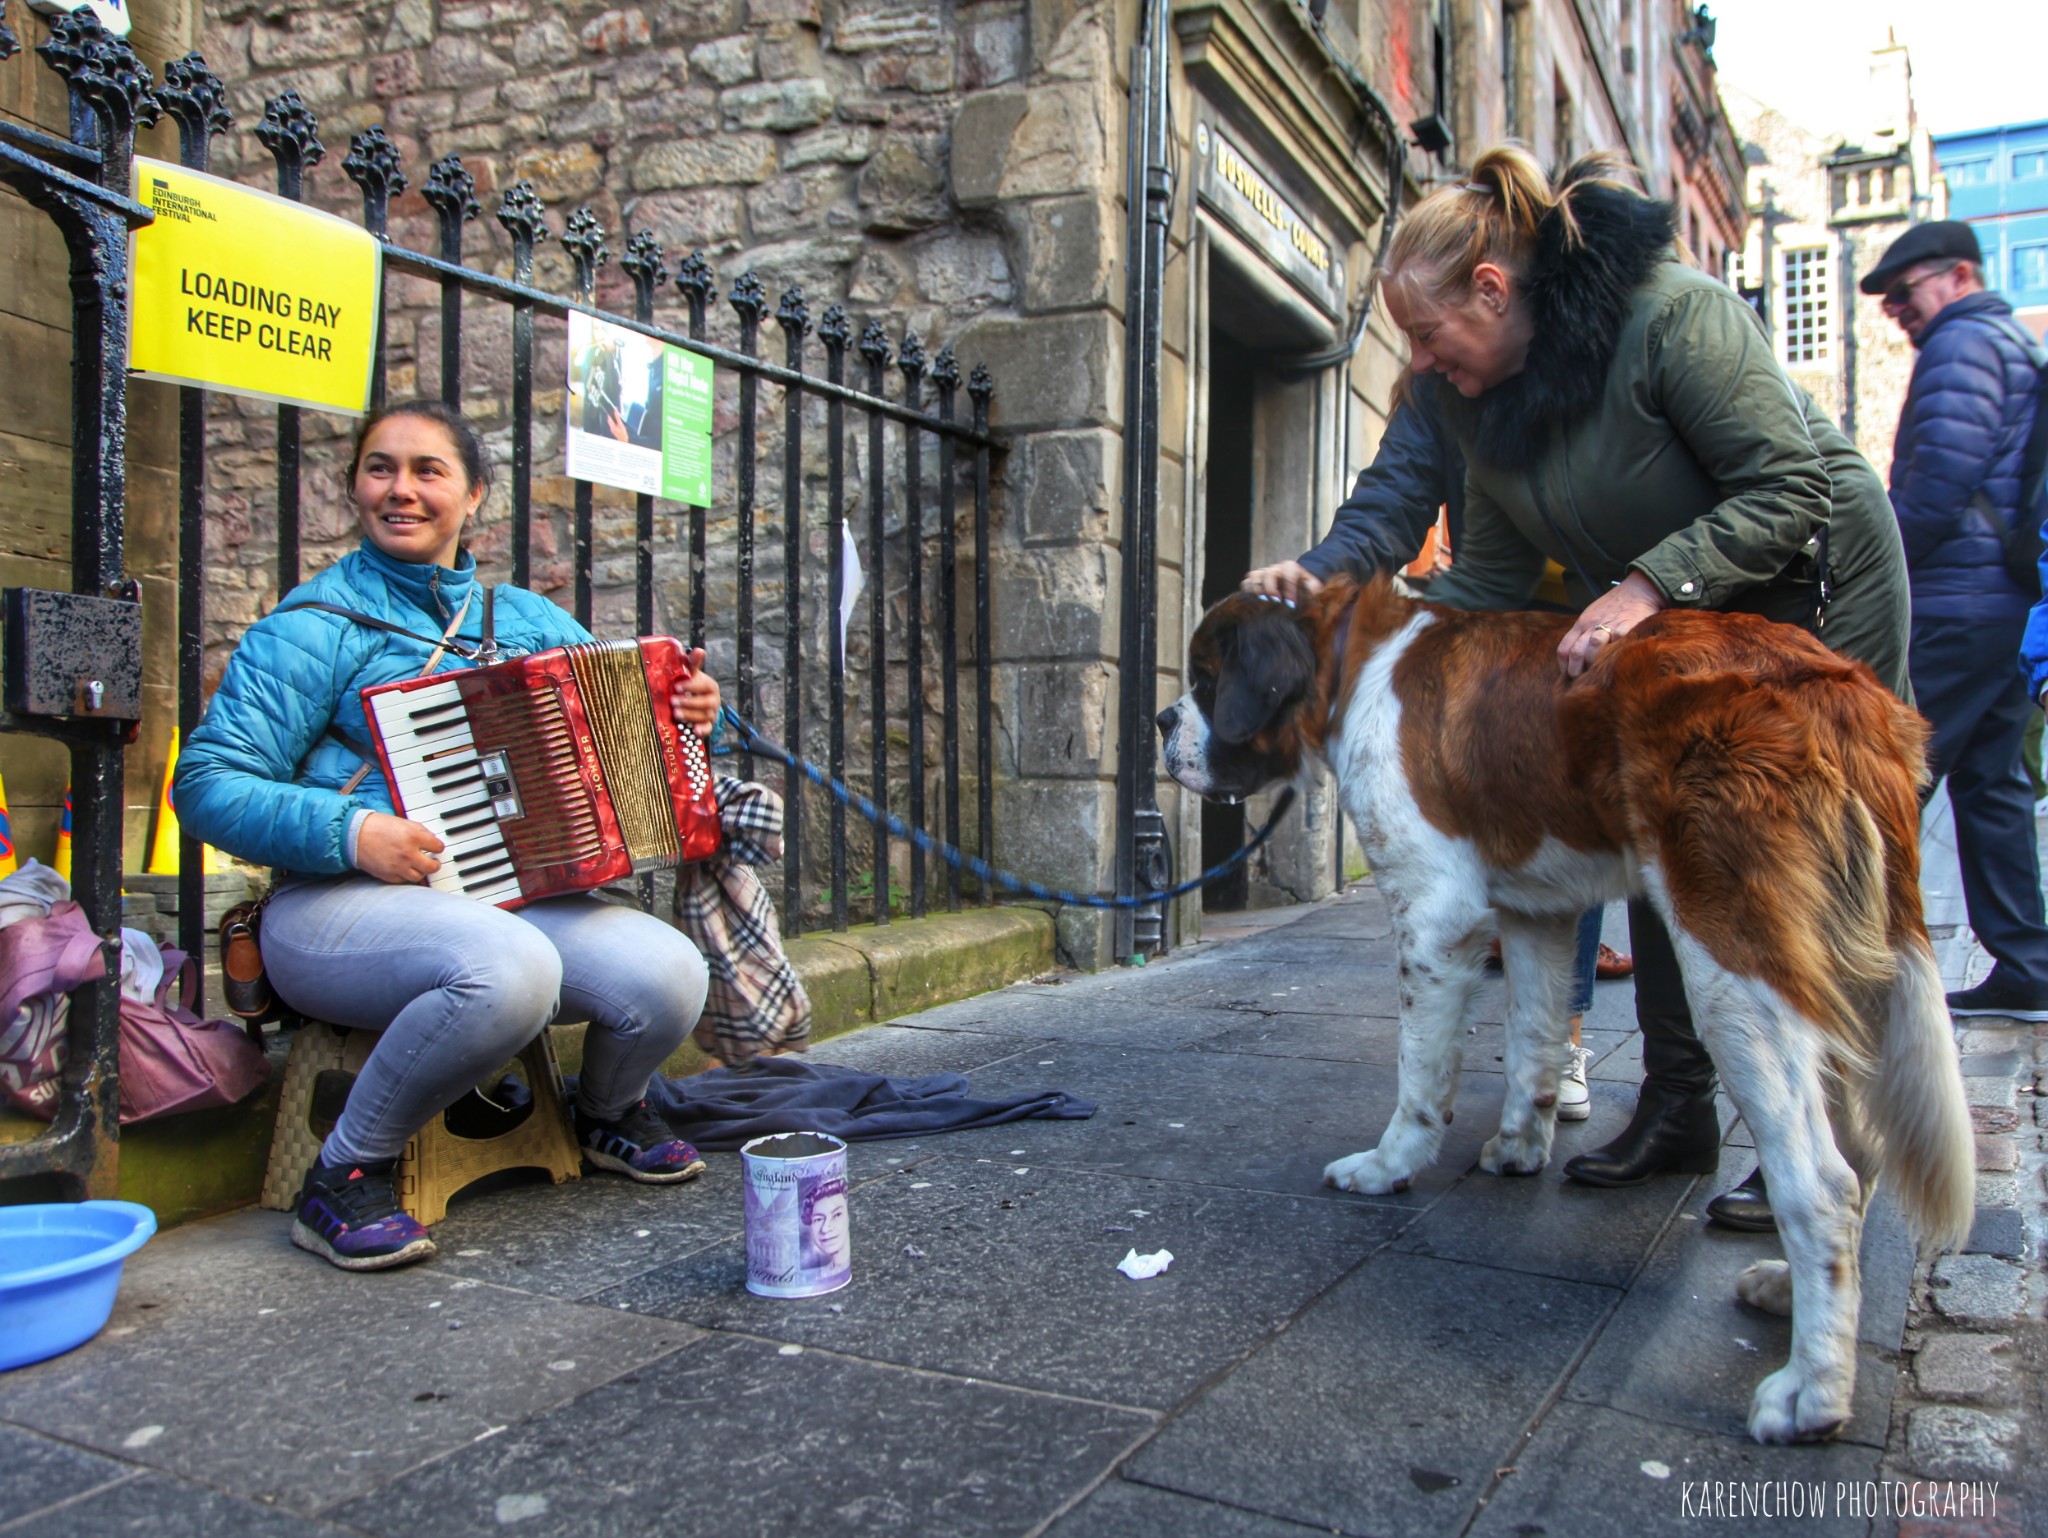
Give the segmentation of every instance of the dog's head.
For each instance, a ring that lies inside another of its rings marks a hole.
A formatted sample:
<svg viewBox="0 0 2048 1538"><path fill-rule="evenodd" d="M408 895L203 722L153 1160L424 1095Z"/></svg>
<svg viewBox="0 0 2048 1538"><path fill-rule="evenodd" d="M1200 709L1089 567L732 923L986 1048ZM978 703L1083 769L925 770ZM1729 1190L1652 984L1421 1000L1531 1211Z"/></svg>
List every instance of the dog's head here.
<svg viewBox="0 0 2048 1538"><path fill-rule="evenodd" d="M1156 716L1166 771L1178 782L1206 798L1234 802L1297 773L1307 744L1302 727L1303 705L1319 696L1315 625L1309 613L1284 603L1237 593L1221 601L1206 614L1190 645L1191 690Z"/></svg>

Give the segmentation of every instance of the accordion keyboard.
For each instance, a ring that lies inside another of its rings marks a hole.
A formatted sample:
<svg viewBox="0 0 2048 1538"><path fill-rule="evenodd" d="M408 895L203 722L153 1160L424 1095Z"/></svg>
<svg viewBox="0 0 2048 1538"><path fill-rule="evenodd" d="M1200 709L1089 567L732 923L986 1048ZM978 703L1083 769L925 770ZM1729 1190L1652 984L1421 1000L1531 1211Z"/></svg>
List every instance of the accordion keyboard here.
<svg viewBox="0 0 2048 1538"><path fill-rule="evenodd" d="M445 843L433 888L506 907L587 890L646 871L714 857L721 841L718 814L702 743L670 715L671 692L690 675L689 655L671 637L581 643L495 663L366 688L362 697L396 811L436 834Z"/></svg>
<svg viewBox="0 0 2048 1538"><path fill-rule="evenodd" d="M445 842L440 868L428 882L434 888L488 903L502 903L522 895L517 869L569 863L601 850L601 833L576 776L573 736L558 699L550 695L513 702L463 698L456 673L442 683L376 695L369 701L390 766L395 798L409 816Z"/></svg>

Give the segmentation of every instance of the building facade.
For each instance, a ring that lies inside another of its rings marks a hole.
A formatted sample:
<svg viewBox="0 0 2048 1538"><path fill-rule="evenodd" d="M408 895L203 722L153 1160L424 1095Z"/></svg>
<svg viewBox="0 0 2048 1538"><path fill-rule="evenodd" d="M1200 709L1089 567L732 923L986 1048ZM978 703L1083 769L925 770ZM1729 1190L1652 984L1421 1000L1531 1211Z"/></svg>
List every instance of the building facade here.
<svg viewBox="0 0 2048 1538"><path fill-rule="evenodd" d="M360 199L340 164L352 133L381 125L415 174L389 212L394 242L432 252L437 228L419 170L459 153L485 205L525 180L556 218L587 205L613 236L650 231L673 259L700 249L723 283L754 270L772 296L786 285L989 368L996 380L998 526L991 556L996 682L996 862L1053 885L1102 892L1129 873L1134 820L1156 808L1175 870L1187 875L1245 837L1243 810L1206 807L1150 772L1150 715L1181 691L1186 639L1201 610L1253 564L1295 555L1315 542L1377 443L1404 354L1366 292L1389 209L1456 175L1489 143L1516 136L1550 163L1599 147L1622 150L1679 209L1688 248L1711 265L1742 239L1740 155L1716 93L1709 22L1677 0L403 0L340 0L319 8L208 0L196 42L229 87L238 129L215 146L215 172L263 186L275 173L250 128L287 86L318 113L327 155L306 174L308 200L350 214ZM269 408L229 402L214 414L209 461L209 613L219 658L242 627L276 602ZM1336 806L1323 786L1256 859L1236 900L1267 902L1327 894L1344 864ZM304 566L313 571L352 545L352 523L334 476L348 424L306 415ZM386 285L392 393L436 391L440 295L430 282L396 277ZM559 477L558 399L537 395L535 585L568 583L567 486ZM503 334L473 334L463 405L509 458ZM1096 967L1131 949L1130 928L1071 909L1060 920L1065 959ZM598 540L599 619L630 613L630 534ZM510 236L489 216L468 227L465 260L510 275ZM540 247L535 283L570 293L570 260L556 240ZM629 310L631 286L616 261L599 273L598 303ZM474 542L488 571L508 543L500 507ZM1199 900L1164 916L1168 944L1199 932ZM764 501L781 471L774 442L759 445ZM659 317L680 329L672 284L657 295ZM718 475L731 475L735 444L720 439Z"/></svg>
<svg viewBox="0 0 2048 1538"><path fill-rule="evenodd" d="M1949 216L1968 221L1977 232L1985 257L1985 283L2006 296L2020 321L2038 337L2048 338L2048 119L1963 133L1940 135L1932 141L1938 173L1947 191Z"/></svg>
<svg viewBox="0 0 2048 1538"><path fill-rule="evenodd" d="M1909 53L1890 41L1872 53L1863 124L1851 135L1814 133L1780 110L1730 88L1723 95L1745 149L1745 199L1751 219L1743 246L1731 254L1726 275L1759 308L1786 369L1843 428L1881 475L1888 475L1893 439L1914 362L1910 342L1856 285L1911 223L1944 216L1942 192L1934 175L1932 143L1913 105Z"/></svg>

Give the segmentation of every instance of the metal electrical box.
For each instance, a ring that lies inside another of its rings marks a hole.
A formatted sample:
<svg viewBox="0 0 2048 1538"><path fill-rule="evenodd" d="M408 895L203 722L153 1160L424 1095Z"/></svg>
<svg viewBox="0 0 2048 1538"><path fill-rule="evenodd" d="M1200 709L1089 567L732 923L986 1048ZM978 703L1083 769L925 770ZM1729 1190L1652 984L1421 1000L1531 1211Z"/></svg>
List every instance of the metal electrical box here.
<svg viewBox="0 0 2048 1538"><path fill-rule="evenodd" d="M4 590L4 705L16 716L138 722L142 713L142 615L140 602L63 592L12 588Z"/></svg>

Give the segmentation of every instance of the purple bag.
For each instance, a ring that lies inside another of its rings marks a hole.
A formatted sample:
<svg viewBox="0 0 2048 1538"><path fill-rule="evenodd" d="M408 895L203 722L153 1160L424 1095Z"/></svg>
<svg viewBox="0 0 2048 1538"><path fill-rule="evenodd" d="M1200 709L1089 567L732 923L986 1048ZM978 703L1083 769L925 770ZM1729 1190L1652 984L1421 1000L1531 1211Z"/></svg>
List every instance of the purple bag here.
<svg viewBox="0 0 2048 1538"><path fill-rule="evenodd" d="M255 1030L238 1022L200 1020L192 1007L197 998L198 972L196 960L168 946L162 950L164 974L152 1004L123 997L120 1004L119 1118L123 1125L176 1113L228 1105L243 1099L266 1081L269 1067Z"/></svg>
<svg viewBox="0 0 2048 1538"><path fill-rule="evenodd" d="M46 918L24 918L0 930L0 1101L46 1121L55 1115L67 1040L69 991L86 982L106 975L106 959L99 936L93 932L77 902L57 902Z"/></svg>

